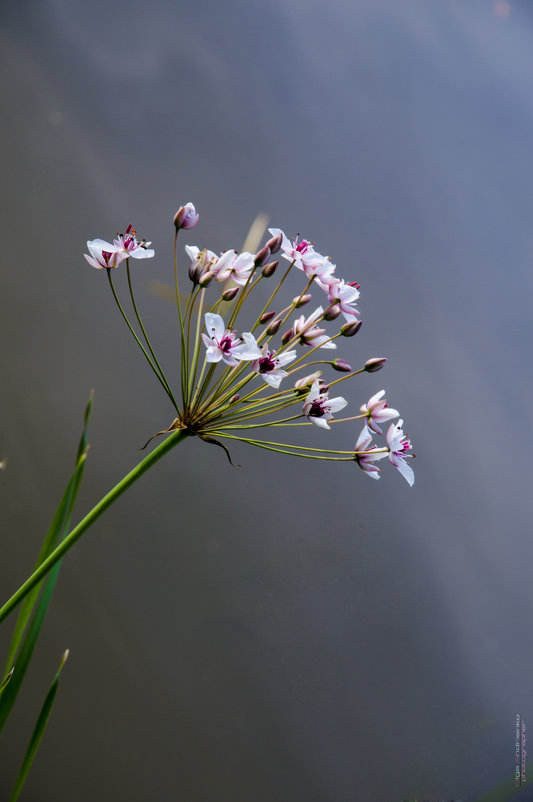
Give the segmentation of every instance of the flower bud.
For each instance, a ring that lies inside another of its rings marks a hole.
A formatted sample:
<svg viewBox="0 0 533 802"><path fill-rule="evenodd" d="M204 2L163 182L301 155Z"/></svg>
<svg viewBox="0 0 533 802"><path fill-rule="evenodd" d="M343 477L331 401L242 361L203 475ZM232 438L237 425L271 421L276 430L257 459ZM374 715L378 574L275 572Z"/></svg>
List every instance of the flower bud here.
<svg viewBox="0 0 533 802"><path fill-rule="evenodd" d="M225 301L229 301L233 300L236 296L240 288L236 286L235 287L231 287L223 291L222 295L222 299Z"/></svg>
<svg viewBox="0 0 533 802"><path fill-rule="evenodd" d="M364 369L368 372L375 372L381 369L388 358L370 358L365 364Z"/></svg>
<svg viewBox="0 0 533 802"><path fill-rule="evenodd" d="M354 336L358 332L362 325L362 321L354 321L350 323L345 323L341 328L341 334L346 337Z"/></svg>
<svg viewBox="0 0 533 802"><path fill-rule="evenodd" d="M287 344L292 338L293 338L294 334L292 327L290 330L286 331L283 335L281 339L283 345Z"/></svg>
<svg viewBox="0 0 533 802"><path fill-rule="evenodd" d="M278 261L274 261L265 265L262 269L262 273L263 277L271 277L274 273L279 263Z"/></svg>
<svg viewBox="0 0 533 802"><path fill-rule="evenodd" d="M326 320L331 321L337 318L341 312L341 307L337 304L334 303L327 307L323 314L323 318Z"/></svg>
<svg viewBox="0 0 533 802"><path fill-rule="evenodd" d="M273 321L269 327L268 325L267 331L266 329L268 335L271 336L277 333L281 325L282 321L280 317L279 319Z"/></svg>
<svg viewBox="0 0 533 802"><path fill-rule="evenodd" d="M261 267L265 266L269 259L271 254L270 248L268 246L264 246L255 254L254 259L254 263L256 267Z"/></svg>
<svg viewBox="0 0 533 802"><path fill-rule="evenodd" d="M228 403L231 405L232 404L236 403L240 398L240 394L236 393L238 394L233 395L229 401Z"/></svg>
<svg viewBox="0 0 533 802"><path fill-rule="evenodd" d="M266 312L261 316L260 321L261 324L265 324L272 320L276 315L276 311L269 311L271 312Z"/></svg>
<svg viewBox="0 0 533 802"><path fill-rule="evenodd" d="M319 380L319 386L321 393L326 386L324 381L320 378L322 371L318 370L296 381L294 385L294 390L300 395L307 394L316 380Z"/></svg>
<svg viewBox="0 0 533 802"><path fill-rule="evenodd" d="M296 309L305 305L310 301L312 297L311 294L304 294L306 295L298 296L292 300L295 307Z"/></svg>
<svg viewBox="0 0 533 802"><path fill-rule="evenodd" d="M338 358L330 363L333 368L337 371L342 372L351 372L352 370L351 366L342 358Z"/></svg>
<svg viewBox="0 0 533 802"><path fill-rule="evenodd" d="M194 205L189 202L185 206L181 206L176 213L174 217L174 224L177 230L182 229L190 229L196 226L200 217L196 212Z"/></svg>
<svg viewBox="0 0 533 802"><path fill-rule="evenodd" d="M208 270L201 275L197 283L202 287L207 287L212 281L216 275L216 271L212 270Z"/></svg>
<svg viewBox="0 0 533 802"><path fill-rule="evenodd" d="M273 255L280 250L283 240L282 234L277 234L279 235L273 237L266 243L266 247L268 247Z"/></svg>

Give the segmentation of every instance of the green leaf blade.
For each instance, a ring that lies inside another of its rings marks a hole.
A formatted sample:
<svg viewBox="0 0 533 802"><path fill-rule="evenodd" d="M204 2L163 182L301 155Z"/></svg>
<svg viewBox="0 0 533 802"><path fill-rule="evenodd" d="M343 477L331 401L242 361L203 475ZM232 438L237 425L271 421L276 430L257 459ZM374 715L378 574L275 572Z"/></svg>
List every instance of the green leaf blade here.
<svg viewBox="0 0 533 802"><path fill-rule="evenodd" d="M43 736L51 713L53 708L58 688L61 672L69 654L67 649L62 658L60 665L45 699L38 718L11 795L8 802L15 802L18 798L29 773Z"/></svg>

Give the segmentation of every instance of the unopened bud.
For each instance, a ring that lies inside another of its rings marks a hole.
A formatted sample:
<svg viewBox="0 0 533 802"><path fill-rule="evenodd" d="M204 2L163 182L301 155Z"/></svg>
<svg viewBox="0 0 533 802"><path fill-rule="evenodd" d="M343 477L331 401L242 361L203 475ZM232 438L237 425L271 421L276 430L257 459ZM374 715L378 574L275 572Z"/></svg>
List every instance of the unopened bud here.
<svg viewBox="0 0 533 802"><path fill-rule="evenodd" d="M222 299L225 301L229 301L233 300L236 296L240 288L236 286L235 287L231 287L223 291L222 295Z"/></svg>
<svg viewBox="0 0 533 802"><path fill-rule="evenodd" d="M293 338L294 334L292 327L290 330L286 331L283 335L281 339L283 345L287 344L292 338Z"/></svg>
<svg viewBox="0 0 533 802"><path fill-rule="evenodd" d="M278 261L274 261L265 265L262 269L262 273L263 277L271 277L274 273L279 263Z"/></svg>
<svg viewBox="0 0 533 802"><path fill-rule="evenodd" d="M207 287L212 281L216 275L216 271L212 270L208 270L208 271L203 273L200 277L197 283L202 287Z"/></svg>
<svg viewBox="0 0 533 802"><path fill-rule="evenodd" d="M312 297L311 294L306 294L297 297L293 299L293 303L295 307L296 309L305 305L310 301Z"/></svg>
<svg viewBox="0 0 533 802"><path fill-rule="evenodd" d="M275 317L276 313L275 311L269 311L271 312L266 312L261 316L260 321L261 324L265 324L272 320Z"/></svg>
<svg viewBox="0 0 533 802"><path fill-rule="evenodd" d="M279 319L273 321L269 327L268 325L267 331L266 329L268 335L271 336L277 333L281 325L282 321L280 317Z"/></svg>
<svg viewBox="0 0 533 802"><path fill-rule="evenodd" d="M266 243L266 247L270 247L269 248L272 254L276 253L280 250L283 240L282 234L277 234L279 235L273 237Z"/></svg>
<svg viewBox="0 0 533 802"><path fill-rule="evenodd" d="M342 358L338 358L330 363L333 368L337 371L342 372L351 372L352 370L351 366Z"/></svg>
<svg viewBox="0 0 533 802"><path fill-rule="evenodd" d="M196 212L194 205L189 202L185 206L181 206L176 213L174 217L174 224L177 230L182 229L190 229L196 226L200 217Z"/></svg>
<svg viewBox="0 0 533 802"><path fill-rule="evenodd" d="M341 309L339 305L334 303L327 307L323 314L323 318L326 320L331 321L337 318L341 312Z"/></svg>
<svg viewBox="0 0 533 802"><path fill-rule="evenodd" d="M362 321L354 321L350 323L345 323L341 328L341 334L346 337L350 337L354 336L358 332L362 325Z"/></svg>
<svg viewBox="0 0 533 802"><path fill-rule="evenodd" d="M230 405L235 403L239 400L240 396L240 394L236 393L238 394L233 395L229 401L229 403Z"/></svg>
<svg viewBox="0 0 533 802"><path fill-rule="evenodd" d="M255 254L254 259L254 263L256 267L261 267L265 266L269 259L271 254L270 248L268 246L264 246Z"/></svg>
<svg viewBox="0 0 533 802"><path fill-rule="evenodd" d="M370 358L365 364L364 369L368 372L375 372L381 369L387 360L387 358Z"/></svg>
<svg viewBox="0 0 533 802"><path fill-rule="evenodd" d="M324 381L320 377L322 371L318 370L296 381L294 385L294 390L299 394L307 394L315 381L319 380L319 388L322 393L326 386Z"/></svg>

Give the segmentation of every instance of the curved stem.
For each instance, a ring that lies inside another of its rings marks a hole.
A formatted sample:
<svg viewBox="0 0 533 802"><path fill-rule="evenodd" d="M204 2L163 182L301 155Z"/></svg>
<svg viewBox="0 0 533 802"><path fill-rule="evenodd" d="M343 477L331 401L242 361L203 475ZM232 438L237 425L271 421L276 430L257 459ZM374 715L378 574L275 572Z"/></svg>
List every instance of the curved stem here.
<svg viewBox="0 0 533 802"><path fill-rule="evenodd" d="M150 357L133 328L120 302L115 289L111 275L111 271L108 267L107 272L109 284L115 301L120 312L133 337L141 349L152 370L178 412L180 412L170 389L165 382L164 378L160 375L156 366Z"/></svg>
<svg viewBox="0 0 533 802"><path fill-rule="evenodd" d="M53 567L108 507L112 504L139 478L153 465L189 434L186 430L178 430L170 436L152 452L146 457L115 486L109 493L104 496L82 520L63 540L20 587L16 592L0 609L0 622L5 619L18 604L31 590Z"/></svg>
<svg viewBox="0 0 533 802"><path fill-rule="evenodd" d="M162 380L166 388L167 392L178 412L179 408L176 402L169 384L152 347L138 310L134 295L130 271L129 257L126 261L126 266L127 278L132 305L139 325L151 355L155 364L159 371Z"/></svg>

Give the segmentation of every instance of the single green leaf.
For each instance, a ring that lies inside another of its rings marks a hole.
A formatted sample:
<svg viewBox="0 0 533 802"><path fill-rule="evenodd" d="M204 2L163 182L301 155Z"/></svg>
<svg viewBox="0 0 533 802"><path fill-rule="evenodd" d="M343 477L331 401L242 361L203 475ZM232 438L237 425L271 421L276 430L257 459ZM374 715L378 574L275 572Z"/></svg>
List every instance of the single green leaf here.
<svg viewBox="0 0 533 802"><path fill-rule="evenodd" d="M47 579L39 602L29 628L28 624L37 601L43 583L38 584L28 595L22 605L16 623L8 654L6 672L15 662L15 677L0 699L0 732L4 726L15 701L29 664L50 602L57 578L60 562ZM61 500L40 550L36 565L37 568L49 555L68 532L71 514L81 482L88 449L87 442L87 428L92 407L92 391L84 414L84 425L77 452L76 466Z"/></svg>
<svg viewBox="0 0 533 802"><path fill-rule="evenodd" d="M46 696L31 738L11 795L8 802L16 802L19 796L28 775L37 752L49 719L54 703L57 692L60 677L62 669L68 657L69 652L67 649L62 658L60 665L49 690Z"/></svg>

